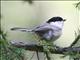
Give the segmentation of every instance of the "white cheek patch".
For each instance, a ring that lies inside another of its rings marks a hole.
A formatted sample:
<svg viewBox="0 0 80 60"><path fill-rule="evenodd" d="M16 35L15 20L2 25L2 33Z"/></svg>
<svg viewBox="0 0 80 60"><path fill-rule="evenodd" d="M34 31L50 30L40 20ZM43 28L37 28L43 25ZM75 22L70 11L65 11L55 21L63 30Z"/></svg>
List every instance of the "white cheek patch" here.
<svg viewBox="0 0 80 60"><path fill-rule="evenodd" d="M50 25L52 25L56 26L60 28L62 28L64 23L62 20L62 22L60 21L58 22L51 22Z"/></svg>

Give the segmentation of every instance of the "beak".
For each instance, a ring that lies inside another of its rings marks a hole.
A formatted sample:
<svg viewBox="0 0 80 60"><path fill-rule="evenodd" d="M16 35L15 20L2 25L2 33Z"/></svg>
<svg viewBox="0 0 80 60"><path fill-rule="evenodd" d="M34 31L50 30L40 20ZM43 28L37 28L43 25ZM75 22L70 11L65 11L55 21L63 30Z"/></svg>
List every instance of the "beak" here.
<svg viewBox="0 0 80 60"><path fill-rule="evenodd" d="M66 21L66 19L63 19L63 21Z"/></svg>

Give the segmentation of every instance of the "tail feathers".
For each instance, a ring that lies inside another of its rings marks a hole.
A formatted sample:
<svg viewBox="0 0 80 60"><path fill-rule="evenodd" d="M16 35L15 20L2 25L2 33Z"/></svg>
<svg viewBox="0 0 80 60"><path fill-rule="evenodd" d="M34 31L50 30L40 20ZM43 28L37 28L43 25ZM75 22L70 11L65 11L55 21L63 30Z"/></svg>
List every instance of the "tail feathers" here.
<svg viewBox="0 0 80 60"><path fill-rule="evenodd" d="M33 31L26 28L23 28L15 27L10 29L13 30L17 31L18 29L18 31L27 32L31 32Z"/></svg>

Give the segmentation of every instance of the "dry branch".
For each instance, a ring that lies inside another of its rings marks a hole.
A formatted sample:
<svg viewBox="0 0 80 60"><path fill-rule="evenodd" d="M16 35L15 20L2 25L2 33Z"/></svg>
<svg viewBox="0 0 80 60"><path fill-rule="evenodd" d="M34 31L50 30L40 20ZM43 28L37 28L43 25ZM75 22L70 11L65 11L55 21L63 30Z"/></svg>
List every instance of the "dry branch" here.
<svg viewBox="0 0 80 60"><path fill-rule="evenodd" d="M16 47L20 48L24 48L26 50L32 51L36 51L43 52L43 46L35 44L28 44L24 42L16 41L12 42L14 41L11 41L11 44ZM51 49L50 51L51 53L60 54L64 54L64 52L69 52L67 51L71 52L69 51L76 52L78 51L80 54L80 46L78 47L66 47L62 48L60 47L56 47L56 49L54 50Z"/></svg>

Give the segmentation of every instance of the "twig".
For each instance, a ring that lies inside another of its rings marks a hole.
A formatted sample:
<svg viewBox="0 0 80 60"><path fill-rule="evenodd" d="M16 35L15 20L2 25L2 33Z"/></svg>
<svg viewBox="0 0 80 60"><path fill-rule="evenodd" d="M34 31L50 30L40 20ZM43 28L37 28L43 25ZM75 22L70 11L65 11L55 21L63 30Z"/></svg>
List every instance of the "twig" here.
<svg viewBox="0 0 80 60"><path fill-rule="evenodd" d="M50 56L49 56L48 52L43 52L46 54L47 60L51 60Z"/></svg>
<svg viewBox="0 0 80 60"><path fill-rule="evenodd" d="M36 51L37 59L40 60L39 57L38 51Z"/></svg>
<svg viewBox="0 0 80 60"><path fill-rule="evenodd" d="M78 41L80 39L80 35L77 36L77 37L71 45L70 47L74 46Z"/></svg>
<svg viewBox="0 0 80 60"><path fill-rule="evenodd" d="M32 60L33 57L35 53L33 53L32 57L29 59Z"/></svg>
<svg viewBox="0 0 80 60"><path fill-rule="evenodd" d="M70 46L71 47L72 47L79 41L80 37L80 30L78 28L78 36L76 32L75 31L75 35L77 35L77 36L74 41Z"/></svg>

